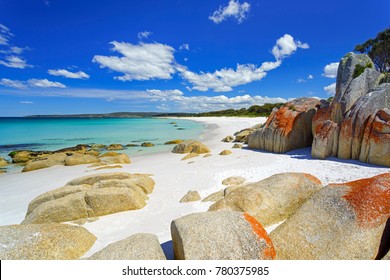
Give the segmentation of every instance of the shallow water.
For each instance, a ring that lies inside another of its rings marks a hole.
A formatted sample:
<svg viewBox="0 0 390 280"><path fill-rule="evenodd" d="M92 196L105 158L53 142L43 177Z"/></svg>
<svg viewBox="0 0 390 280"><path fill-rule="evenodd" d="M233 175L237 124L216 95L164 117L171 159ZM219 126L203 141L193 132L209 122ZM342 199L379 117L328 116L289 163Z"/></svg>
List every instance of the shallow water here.
<svg viewBox="0 0 390 280"><path fill-rule="evenodd" d="M164 145L165 142L175 139L198 139L204 128L202 124L188 120L174 119L146 118L112 119L68 118L64 119L52 118L48 119L38 118L0 118L0 155L9 160L8 153L15 150L47 150L52 151L81 144L103 144L107 145L115 143L124 145L129 144L136 144L140 145L144 142L151 142L156 145L153 147L127 147L123 152L131 156L166 151L173 148L169 145ZM178 124L171 124L175 122Z"/></svg>

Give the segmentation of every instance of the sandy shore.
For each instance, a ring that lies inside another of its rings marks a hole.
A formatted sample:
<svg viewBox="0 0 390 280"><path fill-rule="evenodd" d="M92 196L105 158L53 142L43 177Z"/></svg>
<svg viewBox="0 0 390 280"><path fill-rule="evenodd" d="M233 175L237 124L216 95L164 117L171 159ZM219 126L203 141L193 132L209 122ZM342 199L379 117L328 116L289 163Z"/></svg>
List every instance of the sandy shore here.
<svg viewBox="0 0 390 280"><path fill-rule="evenodd" d="M224 143L220 140L228 135L232 135L237 131L264 122L266 118L238 118L209 117L192 119L204 123L207 127L200 140L208 146L212 151L213 156L205 158L201 156L185 161L181 161L183 155L170 153L163 153L133 157L131 164L125 165L120 169L93 171L85 165L72 167L56 166L50 168L24 173L6 174L0 175L0 225L18 224L23 220L29 203L32 199L46 191L60 187L70 180L78 177L95 173L112 172L116 171L123 172L152 174L156 184L154 192L150 196L147 206L141 210L118 213L101 217L96 221L83 226L98 237L97 241L85 257L87 257L111 243L129 236L135 233L152 233L157 235L161 243L170 241L170 223L174 219L193 212L207 211L210 203L195 202L189 203L179 203L180 199L190 190L197 190L203 198L210 194L223 188L221 183L224 178L237 175L245 177L249 181L257 181L281 172L306 172L318 177L324 184L344 182L372 176L390 171L390 169L366 164L356 161L331 158L327 160L316 160L311 158L309 149L296 150L286 154L275 154L247 149L231 149L233 143ZM234 153L227 156L217 155L224 149L230 149Z"/></svg>

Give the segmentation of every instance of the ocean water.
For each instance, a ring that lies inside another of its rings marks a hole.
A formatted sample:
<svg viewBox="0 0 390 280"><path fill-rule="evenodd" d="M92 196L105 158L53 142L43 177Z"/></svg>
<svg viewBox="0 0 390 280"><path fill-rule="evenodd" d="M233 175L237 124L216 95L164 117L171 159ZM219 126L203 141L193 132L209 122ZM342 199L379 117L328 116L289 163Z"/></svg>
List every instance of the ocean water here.
<svg viewBox="0 0 390 280"><path fill-rule="evenodd" d="M15 150L47 150L52 151L81 144L103 144L107 145L115 143L124 145L129 144L136 144L140 145L144 142L151 142L156 145L153 147L127 147L122 151L130 156L140 155L171 150L173 145L164 145L165 142L175 139L198 139L205 127L200 123L187 120L177 119L147 118L90 119L70 118L63 119L53 118L49 119L37 118L0 118L0 156L9 160L8 153ZM176 125L170 123L176 121Z"/></svg>

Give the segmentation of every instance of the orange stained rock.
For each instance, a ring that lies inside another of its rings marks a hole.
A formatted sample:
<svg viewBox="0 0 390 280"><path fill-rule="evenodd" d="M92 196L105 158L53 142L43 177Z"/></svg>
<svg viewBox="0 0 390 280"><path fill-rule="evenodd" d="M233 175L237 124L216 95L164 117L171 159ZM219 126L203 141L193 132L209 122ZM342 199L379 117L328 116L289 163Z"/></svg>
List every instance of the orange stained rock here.
<svg viewBox="0 0 390 280"><path fill-rule="evenodd" d="M374 228L386 222L390 217L390 173L386 173L370 178L358 180L341 184L334 184L333 186L347 185L351 188L344 198L348 201L355 211L359 225L366 228Z"/></svg>
<svg viewBox="0 0 390 280"><path fill-rule="evenodd" d="M306 173L303 173L304 176L311 181L317 184L322 184L320 180L314 176L310 174Z"/></svg>
<svg viewBox="0 0 390 280"><path fill-rule="evenodd" d="M259 238L259 239L263 239L266 243L266 247L263 254L263 259L271 259L271 260L275 259L276 255L276 253L271 239L268 234L260 223L253 217L247 213L244 213L244 217L246 221L250 224L253 230Z"/></svg>

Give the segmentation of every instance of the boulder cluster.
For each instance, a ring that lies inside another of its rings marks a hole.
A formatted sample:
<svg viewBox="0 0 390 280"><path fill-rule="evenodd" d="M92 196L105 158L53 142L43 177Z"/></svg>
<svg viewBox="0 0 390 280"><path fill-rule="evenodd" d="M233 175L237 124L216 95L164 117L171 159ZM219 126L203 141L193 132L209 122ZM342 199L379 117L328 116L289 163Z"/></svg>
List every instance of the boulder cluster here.
<svg viewBox="0 0 390 280"><path fill-rule="evenodd" d="M175 219L171 223L171 233L172 241L161 245L156 235L145 233L139 233L110 244L88 258L92 260L166 260L163 248L168 255L173 255L166 250L172 249L175 260L279 260L382 259L389 259L390 172L369 178L338 184L323 185L315 176L303 173L281 173L254 183L247 183L243 177L229 177L222 182L226 188L207 197L202 201L214 201L208 212L194 213ZM121 173L102 173L83 177L72 180L63 187L40 195L29 204L25 220L20 225L0 226L0 259L78 259L83 257L96 241L96 237L81 226L76 226L88 221L92 222L100 216L121 211L135 210L144 207L147 197L153 190L154 182L148 175ZM186 195L184 200L188 202L201 199L199 193L192 191ZM272 225L277 227L269 234L264 228Z"/></svg>
<svg viewBox="0 0 390 280"><path fill-rule="evenodd" d="M275 108L263 126L250 134L248 138L248 148L261 149L278 153L283 153L294 149L312 146L312 157L323 159L327 157L334 156L344 159L355 159L367 163L390 166L390 83L385 79L385 75L373 69L373 63L367 55L350 53L340 60L337 76L336 87L336 94L331 102L309 98L302 98L289 102L279 109ZM357 69L365 69L361 74Z"/></svg>

